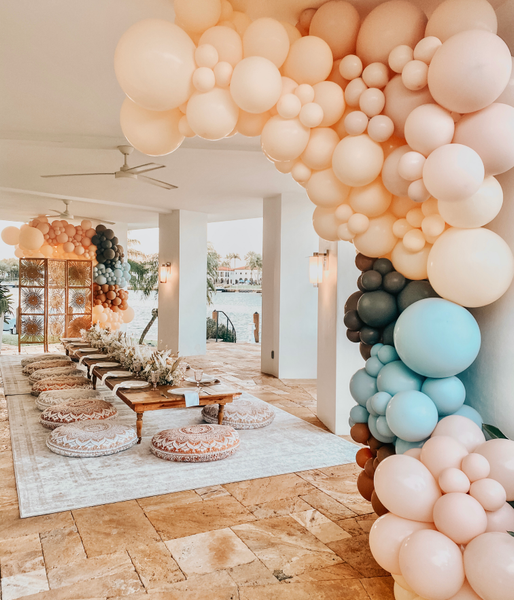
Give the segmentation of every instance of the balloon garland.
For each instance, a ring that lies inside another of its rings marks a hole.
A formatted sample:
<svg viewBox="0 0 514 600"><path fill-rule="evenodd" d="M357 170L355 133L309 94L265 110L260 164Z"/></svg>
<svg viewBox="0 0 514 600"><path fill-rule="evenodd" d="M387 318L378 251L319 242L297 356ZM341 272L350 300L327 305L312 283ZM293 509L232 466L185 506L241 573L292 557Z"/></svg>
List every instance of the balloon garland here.
<svg viewBox="0 0 514 600"><path fill-rule="evenodd" d="M82 220L79 226L71 224L64 220L55 220L51 222L43 215L18 228L10 225L1 231L1 238L6 244L15 246L14 255L19 258L46 258L76 260L90 260L94 262L93 275L93 323L98 323L101 327L117 330L121 324L130 322L134 317L134 311L128 304L128 291L124 289L130 280L130 266L128 262L123 262L124 252L113 231L100 224L94 229L90 220Z"/></svg>

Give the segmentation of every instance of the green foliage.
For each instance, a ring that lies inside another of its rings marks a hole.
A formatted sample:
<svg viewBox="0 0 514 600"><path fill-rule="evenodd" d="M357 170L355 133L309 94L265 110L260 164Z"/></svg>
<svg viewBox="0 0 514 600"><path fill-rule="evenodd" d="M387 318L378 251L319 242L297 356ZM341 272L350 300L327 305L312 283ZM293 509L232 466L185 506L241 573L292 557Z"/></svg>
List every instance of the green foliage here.
<svg viewBox="0 0 514 600"><path fill-rule="evenodd" d="M145 256L145 259L141 261L135 260L129 258L128 261L131 267L131 275L130 284L133 291L141 291L145 297L148 297L151 293L157 289L158 285L158 267L159 269L158 254Z"/></svg>
<svg viewBox="0 0 514 600"><path fill-rule="evenodd" d="M234 269L235 267L235 262L236 260L240 260L240 256L236 253L229 253L225 258L225 260L229 262L229 265L231 260L233 260L234 261L233 266Z"/></svg>
<svg viewBox="0 0 514 600"><path fill-rule="evenodd" d="M207 260L207 302L209 305L212 304L212 297L216 290L216 283L218 275L218 270L220 257L210 242L208 243Z"/></svg>
<svg viewBox="0 0 514 600"><path fill-rule="evenodd" d="M9 322L9 315L14 315L14 308L13 304L12 293L10 293L10 288L4 285L0 285L0 313L4 313L4 322L7 323Z"/></svg>
<svg viewBox="0 0 514 600"><path fill-rule="evenodd" d="M14 281L18 280L19 274L19 261L16 257L7 259L0 260L0 280Z"/></svg>
<svg viewBox="0 0 514 600"><path fill-rule="evenodd" d="M492 439L508 439L498 428L492 425L484 424L483 424L482 428L484 432L488 434L488 436Z"/></svg>
<svg viewBox="0 0 514 600"><path fill-rule="evenodd" d="M226 325L220 324L218 326L217 339L227 342L236 342L235 336L233 331L228 329ZM214 319L207 317L207 332L206 339L216 339L216 322Z"/></svg>

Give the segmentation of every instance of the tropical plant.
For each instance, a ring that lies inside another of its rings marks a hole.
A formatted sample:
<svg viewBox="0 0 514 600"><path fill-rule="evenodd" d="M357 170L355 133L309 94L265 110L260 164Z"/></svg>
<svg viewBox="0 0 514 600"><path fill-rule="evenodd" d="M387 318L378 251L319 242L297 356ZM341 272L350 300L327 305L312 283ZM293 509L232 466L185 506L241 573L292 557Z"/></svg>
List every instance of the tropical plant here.
<svg viewBox="0 0 514 600"><path fill-rule="evenodd" d="M219 256L211 243L209 241L207 252L207 286L206 290L207 298L207 303L212 305L212 297L216 290L216 284L218 276L219 260Z"/></svg>
<svg viewBox="0 0 514 600"><path fill-rule="evenodd" d="M158 275L159 263L157 254L152 255L144 255L145 259L141 261L128 258L128 261L131 267L131 277L130 284L133 291L141 291L145 297L147 297L158 288Z"/></svg>
<svg viewBox="0 0 514 600"><path fill-rule="evenodd" d="M3 280L14 281L18 279L19 275L19 260L14 258L0 260L0 279Z"/></svg>
<svg viewBox="0 0 514 600"><path fill-rule="evenodd" d="M0 285L0 313L3 313L4 317L4 322L7 323L9 322L9 315L14 315L14 309L12 295L10 292L8 287L4 285Z"/></svg>
<svg viewBox="0 0 514 600"><path fill-rule="evenodd" d="M207 316L206 339L219 339L225 342L236 342L235 332L232 330L227 328L227 326L223 324L219 324L217 325L215 320Z"/></svg>
<svg viewBox="0 0 514 600"><path fill-rule="evenodd" d="M253 274L254 269L259 272L262 271L262 255L253 251L250 251L244 256L247 268L251 270L251 278L254 279Z"/></svg>
<svg viewBox="0 0 514 600"><path fill-rule="evenodd" d="M240 258L239 254L235 253L230 253L224 258L229 261L233 260L234 261L233 266L234 269L235 267L235 262L236 260L240 260Z"/></svg>

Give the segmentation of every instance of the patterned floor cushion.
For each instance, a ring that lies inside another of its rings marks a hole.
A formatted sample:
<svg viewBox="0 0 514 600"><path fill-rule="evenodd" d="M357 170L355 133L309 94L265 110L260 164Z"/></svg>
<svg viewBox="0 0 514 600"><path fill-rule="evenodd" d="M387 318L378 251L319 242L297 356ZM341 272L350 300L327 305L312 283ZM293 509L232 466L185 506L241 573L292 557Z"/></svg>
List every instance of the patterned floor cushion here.
<svg viewBox="0 0 514 600"><path fill-rule="evenodd" d="M72 366L43 369L36 371L29 376L29 383L33 384L46 378L53 377L69 377L84 376L85 372L82 370L76 368L73 364Z"/></svg>
<svg viewBox="0 0 514 600"><path fill-rule="evenodd" d="M92 389L69 389L67 390L49 391L39 394L35 402L38 409L42 411L51 406L68 402L69 401L77 399L94 399L101 400L105 398L97 391Z"/></svg>
<svg viewBox="0 0 514 600"><path fill-rule="evenodd" d="M64 360L72 360L64 354L52 353L47 354L43 354L32 357L22 359L21 366L24 367L34 362L38 362L46 360L57 360L55 359Z"/></svg>
<svg viewBox="0 0 514 600"><path fill-rule="evenodd" d="M37 361L27 365L22 369L22 373L29 376L35 372L39 370L51 368L56 368L61 367L72 366L72 360L56 359L54 360Z"/></svg>
<svg viewBox="0 0 514 600"><path fill-rule="evenodd" d="M271 424L275 417L275 413L273 408L261 402L257 402L249 400L237 400L232 403L226 405L222 424L230 426L237 430L255 429L265 427ZM202 418L208 423L218 423L218 405L206 405L202 411Z"/></svg>
<svg viewBox="0 0 514 600"><path fill-rule="evenodd" d="M161 431L152 438L150 449L154 455L165 460L181 462L206 462L220 460L228 457L235 453L240 443L239 436L233 428L221 425L208 425L195 425Z"/></svg>
<svg viewBox="0 0 514 600"><path fill-rule="evenodd" d="M117 411L111 403L102 400L88 399L78 399L51 406L43 411L40 416L39 422L46 428L53 429L62 425L84 421L102 421L114 418L117 414Z"/></svg>
<svg viewBox="0 0 514 600"><path fill-rule="evenodd" d="M133 428L111 421L87 421L83 422L59 426L50 433L46 442L47 447L55 453L70 457L95 457L104 456L124 451L137 443L137 435Z"/></svg>
<svg viewBox="0 0 514 600"><path fill-rule="evenodd" d="M83 389L93 389L93 383L85 377L50 377L37 382L33 385L31 394L37 396L42 392L56 390Z"/></svg>

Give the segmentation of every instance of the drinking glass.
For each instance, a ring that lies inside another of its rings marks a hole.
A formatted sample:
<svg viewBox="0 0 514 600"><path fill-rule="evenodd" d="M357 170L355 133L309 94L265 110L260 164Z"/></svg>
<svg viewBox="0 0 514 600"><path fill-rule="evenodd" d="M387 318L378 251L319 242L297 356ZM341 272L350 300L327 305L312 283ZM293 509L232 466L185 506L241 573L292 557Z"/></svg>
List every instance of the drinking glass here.
<svg viewBox="0 0 514 600"><path fill-rule="evenodd" d="M150 374L150 382L152 383L153 389L156 389L157 386L160 378L160 374L156 371L152 371Z"/></svg>
<svg viewBox="0 0 514 600"><path fill-rule="evenodd" d="M133 369L136 378L139 378L140 373L142 369L142 365L140 361L134 361L133 365Z"/></svg>
<svg viewBox="0 0 514 600"><path fill-rule="evenodd" d="M203 370L201 369L194 369L194 378L197 384L198 389L200 387L200 383L202 380L203 374Z"/></svg>

